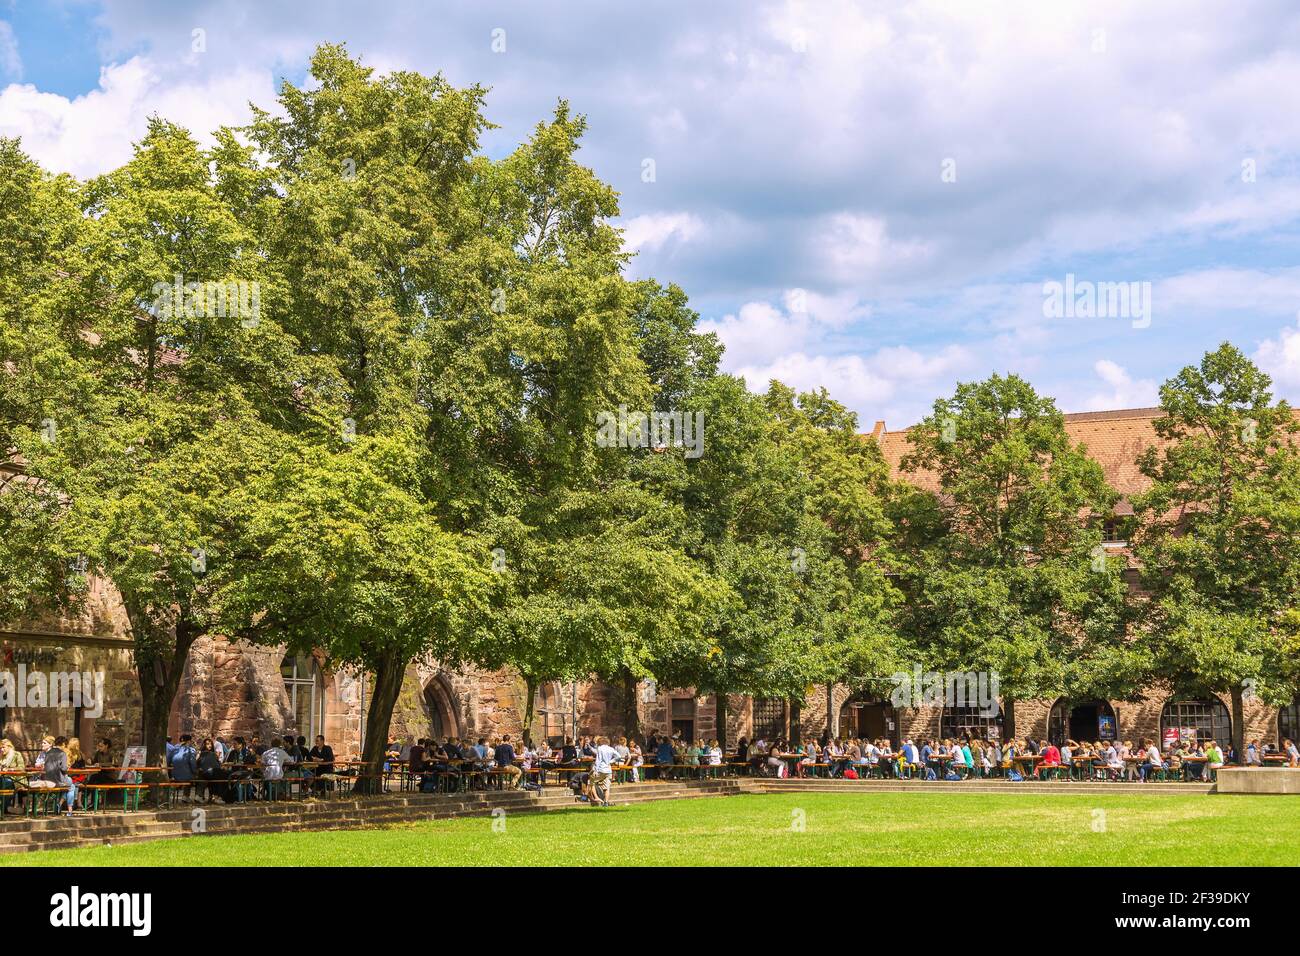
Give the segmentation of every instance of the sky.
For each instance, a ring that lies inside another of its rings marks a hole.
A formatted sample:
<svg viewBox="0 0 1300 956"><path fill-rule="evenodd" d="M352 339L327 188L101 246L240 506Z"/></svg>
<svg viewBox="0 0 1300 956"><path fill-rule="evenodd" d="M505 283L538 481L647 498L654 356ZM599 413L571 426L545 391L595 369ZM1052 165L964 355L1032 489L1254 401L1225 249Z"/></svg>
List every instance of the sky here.
<svg viewBox="0 0 1300 956"><path fill-rule="evenodd" d="M760 391L774 377L803 390L823 386L870 424L904 427L927 413L934 399L993 372L1021 374L1068 412L1157 405L1159 384L1227 339L1273 374L1279 397L1300 400L1300 3L1244 0L1229 7L1186 2L864 2L773 0L626 3L619 0L488 0L356 3L0 0L0 135L17 137L46 168L90 178L127 160L151 113L185 125L203 141L217 126L246 122L249 102L272 109L280 81L303 82L311 51L320 42L341 42L377 70L414 69L488 87L486 153L505 156L565 99L590 122L580 159L618 190L632 275L677 283L728 348L723 366ZM1049 307L1053 282L1076 293L1118 282L1134 295L1102 309Z"/></svg>

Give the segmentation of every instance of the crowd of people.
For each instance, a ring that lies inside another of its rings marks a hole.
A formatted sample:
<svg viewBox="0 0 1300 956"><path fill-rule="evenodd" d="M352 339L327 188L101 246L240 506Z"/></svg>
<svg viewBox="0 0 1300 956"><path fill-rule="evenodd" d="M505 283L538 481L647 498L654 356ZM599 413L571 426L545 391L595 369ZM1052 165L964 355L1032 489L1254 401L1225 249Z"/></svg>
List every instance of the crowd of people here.
<svg viewBox="0 0 1300 956"><path fill-rule="evenodd" d="M171 784L179 784L175 798L179 802L209 802L257 798L252 781L283 781L287 769L293 768L307 786L322 788L334 773L335 754L323 736L317 736L315 746L308 750L306 737L287 734L264 744L259 736L234 736L231 743L209 737L196 744L193 735L183 734L176 743L169 736L160 763L167 768ZM0 740L0 801L4 812L20 812L31 791L67 788L64 803L69 814L87 806L84 787L136 782L143 767L123 766L111 738L99 738L94 754L86 758L76 737L45 736L29 770L25 756L8 739Z"/></svg>
<svg viewBox="0 0 1300 956"><path fill-rule="evenodd" d="M1252 739L1241 762L1229 746L1227 752L1214 740L1179 740L1162 753L1158 742L1149 738L1138 741L1076 741L1069 738L1060 744L1027 738L1004 741L985 737L969 736L958 739L905 739L896 747L884 739L812 739L793 744L784 740L757 740L751 749L742 737L736 758L756 772L776 776L806 776L814 772L836 777L858 778L868 775L932 780L1004 777L1009 779L1042 778L1073 768L1091 778L1149 781L1164 776L1196 781L1208 779L1208 773L1232 763L1261 766L1269 756L1278 756L1290 767L1300 767L1300 750L1287 738L1278 749Z"/></svg>
<svg viewBox="0 0 1300 956"><path fill-rule="evenodd" d="M901 740L827 737L797 741L740 738L735 752L726 753L717 739L684 739L680 733L647 735L643 746L635 737L563 737L560 744L513 739L509 733L462 740L456 737L391 739L386 748L384 775L403 770L422 792L488 787L488 776L496 774L503 789L538 789L548 770L566 770L579 800L608 807L615 771L624 771L631 781L670 777L693 768L730 766L773 777L820 775L850 779L872 776L932 780L957 780L973 778L1041 779L1073 769L1089 778L1148 781L1163 778L1203 781L1226 764L1257 766L1269 763L1300 767L1300 751L1290 738L1275 746L1251 739L1240 761L1231 747L1223 748L1214 740L1178 740L1164 750L1156 740L1048 742L1025 738L1003 741L977 735L943 739ZM319 734L309 749L305 736L286 734L264 743L259 735L201 739L184 734L175 742L168 738L163 759L180 803L258 799L257 783L274 786L290 772L306 790L323 791L339 780L333 748ZM28 791L65 788L67 812L86 806L84 786L122 783L144 768L121 767L111 738L98 739L94 754L85 756L76 737L46 736L29 770L23 754L7 739L0 739L0 804L5 812L20 812Z"/></svg>

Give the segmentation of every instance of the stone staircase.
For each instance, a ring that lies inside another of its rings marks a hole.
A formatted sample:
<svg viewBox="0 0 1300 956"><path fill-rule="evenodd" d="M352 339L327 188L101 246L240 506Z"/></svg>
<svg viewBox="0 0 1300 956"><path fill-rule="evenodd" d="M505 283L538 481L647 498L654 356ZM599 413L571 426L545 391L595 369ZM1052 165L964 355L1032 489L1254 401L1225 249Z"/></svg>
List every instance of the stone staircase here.
<svg viewBox="0 0 1300 956"><path fill-rule="evenodd" d="M0 824L0 854L140 842L147 840L193 836L361 828L457 817L489 815L499 809L508 814L584 809L587 805L576 802L568 787L550 787L542 794L525 791L493 791L450 794L391 793L368 797L259 802L239 804L183 805L168 810L99 813L71 816L7 817ZM703 781L659 782L620 785L615 788L614 801L619 804L743 793L739 779Z"/></svg>

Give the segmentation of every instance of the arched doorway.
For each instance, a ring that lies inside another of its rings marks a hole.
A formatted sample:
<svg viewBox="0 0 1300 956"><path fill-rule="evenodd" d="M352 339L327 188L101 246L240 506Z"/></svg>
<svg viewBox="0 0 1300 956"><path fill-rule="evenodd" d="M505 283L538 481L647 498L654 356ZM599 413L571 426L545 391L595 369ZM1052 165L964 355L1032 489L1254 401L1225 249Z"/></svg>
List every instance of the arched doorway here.
<svg viewBox="0 0 1300 956"><path fill-rule="evenodd" d="M1117 721L1114 709L1107 701L1096 699L1074 701L1060 697L1049 712L1048 727L1048 740L1059 747L1068 739L1078 742L1108 741L1117 739Z"/></svg>
<svg viewBox="0 0 1300 956"><path fill-rule="evenodd" d="M431 735L434 739L441 740L444 736L459 738L463 736L456 694L448 678L441 672L429 679L424 688L423 696L429 718Z"/></svg>
<svg viewBox="0 0 1300 956"><path fill-rule="evenodd" d="M565 736L572 736L572 700L565 693L561 683L554 681L543 682L537 689L534 716L534 727L540 730L540 737L545 740L552 746L561 746Z"/></svg>
<svg viewBox="0 0 1300 956"><path fill-rule="evenodd" d="M839 736L871 740L886 738L896 747L901 743L897 716L893 705L868 692L859 692L846 700L840 708L839 721Z"/></svg>

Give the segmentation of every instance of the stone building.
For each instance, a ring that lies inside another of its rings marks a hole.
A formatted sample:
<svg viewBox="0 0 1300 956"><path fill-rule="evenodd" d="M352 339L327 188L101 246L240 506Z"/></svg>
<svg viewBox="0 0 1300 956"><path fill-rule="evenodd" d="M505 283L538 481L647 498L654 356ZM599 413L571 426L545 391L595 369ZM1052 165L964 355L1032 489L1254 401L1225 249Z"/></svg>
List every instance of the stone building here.
<svg viewBox="0 0 1300 956"><path fill-rule="evenodd" d="M200 639L192 650L171 718L172 735L222 736L258 734L264 739L288 730L309 737L322 732L341 756L359 753L370 684L363 673L327 671L318 657L287 657L282 649L247 646L218 637ZM0 726L20 749L33 750L44 733L77 735L88 748L95 737L110 736L119 745L140 743L140 708L126 620L110 582L93 581L86 611L79 619L30 622L0 633L5 670L29 661L45 667L103 672L106 701L95 715L83 708L11 707L0 711ZM839 733L892 738L955 735L970 728L1000 734L1001 716L939 705L896 709L880 696L838 686L831 689L829 709L825 687L812 687L804 702L729 697L727 739L823 734L830 726ZM449 670L432 661L409 667L391 725L393 735L474 737L495 733L523 734L526 690L512 671ZM1017 701L1017 735L1135 739L1193 727L1200 737L1230 738L1228 699L1176 700L1154 693L1138 701ZM1065 416L1070 438L1085 444L1122 497L1116 515L1132 514L1128 499L1146 486L1135 462L1144 448L1156 441L1152 424L1160 409L1134 409ZM538 689L532 737L623 732L626 689L597 682L546 685ZM716 699L687 689L658 689L644 683L635 689L641 732L675 730L695 738L718 736ZM1246 702L1246 735L1267 740L1300 736L1300 711L1295 704L1280 711L1253 699ZM896 477L907 446L906 431L888 431L880 421L872 431ZM1122 550L1124 542L1113 536L1106 546ZM908 478L924 485L925 475Z"/></svg>

